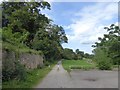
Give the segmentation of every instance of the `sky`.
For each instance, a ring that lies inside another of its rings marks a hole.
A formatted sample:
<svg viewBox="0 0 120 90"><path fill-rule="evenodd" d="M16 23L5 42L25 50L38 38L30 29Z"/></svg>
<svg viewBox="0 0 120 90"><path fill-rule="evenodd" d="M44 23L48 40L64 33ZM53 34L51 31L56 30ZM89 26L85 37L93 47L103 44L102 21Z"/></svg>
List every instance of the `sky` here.
<svg viewBox="0 0 120 90"><path fill-rule="evenodd" d="M69 48L74 50L79 49L80 51L84 51L86 53L90 53L91 55L93 48L90 46L94 45L95 42L98 42L98 37L103 37L104 34L108 32L104 29L104 27L109 26L114 23L115 24L117 25L118 23L118 3L116 2L56 2L52 1L51 3L50 1L51 6L51 10L45 10L42 12L46 14L46 16L47 16L54 21L55 24L61 25L64 29L68 38L68 43L61 45L65 48Z"/></svg>
<svg viewBox="0 0 120 90"><path fill-rule="evenodd" d="M94 45L95 42L98 42L98 37L103 37L103 33L104 34L108 32L105 30L104 31L104 27L109 26L114 23L115 24L117 25L118 21L118 0L90 0L88 3L88 0L84 0L84 3L83 0L74 0L74 3L73 0L47 0L51 5L51 10L43 10L42 13L43 13L48 17L54 21L53 23L57 24L63 27L65 31L66 35L68 38L68 43L65 43L61 45L65 48L69 48L74 50L79 49L80 51L84 51L86 53L90 53L91 55L93 48L90 46Z"/></svg>

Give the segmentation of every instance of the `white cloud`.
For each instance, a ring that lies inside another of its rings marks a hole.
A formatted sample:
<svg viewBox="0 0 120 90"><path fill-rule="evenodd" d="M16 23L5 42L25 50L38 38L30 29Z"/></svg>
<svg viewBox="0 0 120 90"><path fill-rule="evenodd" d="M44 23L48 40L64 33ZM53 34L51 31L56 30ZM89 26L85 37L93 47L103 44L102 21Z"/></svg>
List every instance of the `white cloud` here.
<svg viewBox="0 0 120 90"><path fill-rule="evenodd" d="M103 37L103 34L106 33L107 33L104 29L105 26L109 26L108 25L113 23L113 19L117 18L118 8L118 7L117 3L98 3L94 5L87 6L83 8L74 15L78 17L78 18L71 20L74 22L68 26L65 26L65 29L71 30L71 33L74 35L69 34L67 35L68 37L69 42L75 41L76 40L80 42L78 43L91 43L89 42L93 43L97 41L98 39L98 37Z"/></svg>
<svg viewBox="0 0 120 90"><path fill-rule="evenodd" d="M0 5L3 1L4 2L9 0L0 0Z"/></svg>

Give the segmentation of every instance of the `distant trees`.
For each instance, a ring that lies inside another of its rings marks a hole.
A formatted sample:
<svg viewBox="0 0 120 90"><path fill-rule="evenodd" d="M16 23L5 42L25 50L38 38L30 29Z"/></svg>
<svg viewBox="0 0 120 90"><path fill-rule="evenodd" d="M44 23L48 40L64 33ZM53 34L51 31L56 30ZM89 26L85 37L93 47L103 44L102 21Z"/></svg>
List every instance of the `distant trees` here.
<svg viewBox="0 0 120 90"><path fill-rule="evenodd" d="M83 51L79 51L79 49L75 49L77 50L75 52L78 60L81 59L83 59L84 55L84 52Z"/></svg>
<svg viewBox="0 0 120 90"><path fill-rule="evenodd" d="M64 59L73 60L77 58L75 52L72 51L74 50L67 48L64 49L62 54Z"/></svg>
<svg viewBox="0 0 120 90"><path fill-rule="evenodd" d="M93 58L93 55L86 53L83 52L85 51L81 51L78 49L76 49L75 52L71 49L67 48L66 47L63 51L62 55L64 59L73 60L82 60L84 58L89 58L89 59Z"/></svg>
<svg viewBox="0 0 120 90"><path fill-rule="evenodd" d="M93 51L95 55L95 60L97 61L98 65L102 62L104 64L106 64L99 67L102 68L102 66L106 67L104 66L108 67L109 70L110 64L115 64L119 65L120 63L120 48L119 50L120 46L120 30L119 26L117 26L113 24L112 23L110 27L105 27L104 30L105 28L108 32L108 34L104 34L104 37L102 38L98 37L100 38L98 38L100 42L99 43L97 42L91 47L95 47L94 51ZM109 64L109 68L108 66Z"/></svg>
<svg viewBox="0 0 120 90"><path fill-rule="evenodd" d="M86 58L93 59L94 55L93 54L85 53L84 54L84 58Z"/></svg>

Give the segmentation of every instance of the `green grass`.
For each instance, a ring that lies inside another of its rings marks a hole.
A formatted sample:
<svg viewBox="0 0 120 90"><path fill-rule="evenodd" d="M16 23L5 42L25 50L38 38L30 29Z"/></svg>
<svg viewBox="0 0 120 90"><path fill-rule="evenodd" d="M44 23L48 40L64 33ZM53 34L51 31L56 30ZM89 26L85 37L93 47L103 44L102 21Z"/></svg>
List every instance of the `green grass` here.
<svg viewBox="0 0 120 90"><path fill-rule="evenodd" d="M27 73L27 77L25 81L21 81L13 80L5 82L2 83L2 87L3 89L6 88L31 88L36 86L34 85L37 85L41 80L42 82L42 80L51 70L55 64L56 63L52 64L50 68L49 67L45 67L41 69L36 69L32 70Z"/></svg>
<svg viewBox="0 0 120 90"><path fill-rule="evenodd" d="M18 45L16 45L6 42L2 42L2 49L3 49L16 52L21 53L30 53L42 55L43 53L40 51L38 51L31 49L24 45L20 44L19 43L19 48Z"/></svg>
<svg viewBox="0 0 120 90"><path fill-rule="evenodd" d="M86 58L85 60L64 60L63 59L62 64L65 70L66 69L69 73L71 70L72 69L82 69L86 70L93 69L97 66L93 63L91 64L87 62Z"/></svg>

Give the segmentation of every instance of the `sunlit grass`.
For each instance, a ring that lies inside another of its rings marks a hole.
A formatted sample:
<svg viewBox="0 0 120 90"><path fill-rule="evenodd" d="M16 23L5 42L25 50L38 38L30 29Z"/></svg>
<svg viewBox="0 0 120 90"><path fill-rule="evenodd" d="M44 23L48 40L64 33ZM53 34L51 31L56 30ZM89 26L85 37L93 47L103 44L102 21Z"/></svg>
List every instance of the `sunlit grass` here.
<svg viewBox="0 0 120 90"><path fill-rule="evenodd" d="M72 69L80 69L87 70L96 68L96 65L94 63L90 63L86 61L88 60L64 60L63 59L62 64L65 70L66 69L68 71L70 71Z"/></svg>

